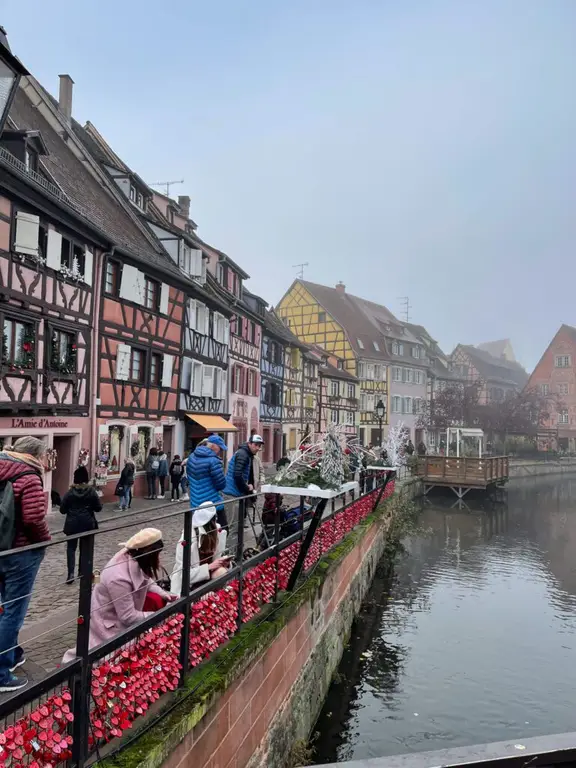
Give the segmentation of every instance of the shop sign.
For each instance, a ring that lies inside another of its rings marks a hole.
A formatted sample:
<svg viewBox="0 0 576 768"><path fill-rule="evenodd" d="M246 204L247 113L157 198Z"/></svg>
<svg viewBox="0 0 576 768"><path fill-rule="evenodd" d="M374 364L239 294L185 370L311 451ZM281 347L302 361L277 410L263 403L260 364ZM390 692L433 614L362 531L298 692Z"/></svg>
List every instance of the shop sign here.
<svg viewBox="0 0 576 768"><path fill-rule="evenodd" d="M11 427L14 429L43 429L66 428L68 427L68 421L57 419L39 418L41 419L12 418L12 423Z"/></svg>

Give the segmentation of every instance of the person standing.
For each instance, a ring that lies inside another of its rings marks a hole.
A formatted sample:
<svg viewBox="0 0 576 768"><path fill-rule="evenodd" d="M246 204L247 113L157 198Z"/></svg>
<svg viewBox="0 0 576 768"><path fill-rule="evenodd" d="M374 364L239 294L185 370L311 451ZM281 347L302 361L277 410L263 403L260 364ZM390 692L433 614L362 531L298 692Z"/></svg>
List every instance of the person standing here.
<svg viewBox="0 0 576 768"><path fill-rule="evenodd" d="M171 502L176 501L180 499L180 486L184 469L180 456L176 454L169 468L169 472L171 483Z"/></svg>
<svg viewBox="0 0 576 768"><path fill-rule="evenodd" d="M46 499L43 487L44 466L42 462L47 448L43 441L31 436L16 439L10 450L0 451L0 483L11 482L13 490L16 515L13 536L13 548L22 548L35 543L47 542L51 539L46 520ZM18 636L26 615L34 583L45 553L45 547L33 550L19 552L0 558L0 596L3 608L0 618L0 692L12 692L25 687L28 682L26 676L13 674L25 661L24 651L18 645Z"/></svg>
<svg viewBox="0 0 576 768"><path fill-rule="evenodd" d="M228 495L236 498L253 494L257 480L255 482L254 473L254 456L258 454L264 444L263 438L257 434L252 434L247 443L240 445L238 449L230 461L226 477L226 484L223 492ZM247 521L245 520L243 525L247 526Z"/></svg>
<svg viewBox="0 0 576 768"><path fill-rule="evenodd" d="M228 522L223 502L222 493L226 485L226 481L220 456L222 452L227 450L226 443L219 435L212 434L196 447L193 453L189 456L186 466L186 471L189 487L190 508L196 508L205 502L211 502L216 506L218 522L223 529L228 530Z"/></svg>
<svg viewBox="0 0 576 768"><path fill-rule="evenodd" d="M135 466L131 458L126 458L124 464L116 489L116 493L119 497L120 510L124 511L131 505L132 489L134 484Z"/></svg>
<svg viewBox="0 0 576 768"><path fill-rule="evenodd" d="M95 488L89 484L89 475L85 466L80 466L74 471L73 484L63 497L59 511L66 516L63 531L65 535L70 536L88 531L97 529L98 525L95 513L100 512L103 507ZM75 538L67 542L67 584L72 584L74 580L75 562L78 539Z"/></svg>
<svg viewBox="0 0 576 768"><path fill-rule="evenodd" d="M151 448L145 464L146 478L147 479L148 493L147 499L155 499L157 494L157 479L159 466L158 453L157 448Z"/></svg>
<svg viewBox="0 0 576 768"><path fill-rule="evenodd" d="M168 476L168 462L166 453L162 452L159 456L158 477L160 489L160 493L157 498L161 499L165 499L166 484L166 480Z"/></svg>

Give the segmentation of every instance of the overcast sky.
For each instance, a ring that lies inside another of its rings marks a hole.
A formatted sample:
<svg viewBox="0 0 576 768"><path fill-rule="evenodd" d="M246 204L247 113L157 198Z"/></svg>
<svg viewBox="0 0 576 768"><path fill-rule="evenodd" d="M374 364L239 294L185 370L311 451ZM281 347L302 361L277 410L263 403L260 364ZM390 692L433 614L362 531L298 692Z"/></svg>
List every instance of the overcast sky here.
<svg viewBox="0 0 576 768"><path fill-rule="evenodd" d="M296 276L294 265L306 261L305 278L331 285L342 279L350 292L387 305L397 316L401 314L400 296L410 296L412 320L423 324L448 352L457 342L474 343L510 336L520 361L531 369L561 322L576 324L576 0L209 0L114 0L29 0L24 4L3 0L0 16L13 50L50 92L57 93L59 73L70 73L75 81L74 117L92 121L124 161L149 182L185 179L171 194L189 194L199 234L238 261L252 276L247 286L275 304Z"/></svg>

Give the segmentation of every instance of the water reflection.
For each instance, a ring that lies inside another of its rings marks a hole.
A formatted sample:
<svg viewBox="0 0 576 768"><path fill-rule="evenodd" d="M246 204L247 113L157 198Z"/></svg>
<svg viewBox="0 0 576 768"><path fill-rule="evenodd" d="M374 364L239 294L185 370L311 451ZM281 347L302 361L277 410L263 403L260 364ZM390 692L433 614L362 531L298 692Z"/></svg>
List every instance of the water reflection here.
<svg viewBox="0 0 576 768"><path fill-rule="evenodd" d="M318 762L366 758L574 730L573 693L576 682L576 479L524 480L508 490L508 504L460 511L444 506L424 506L420 520L425 533L406 541L407 555L400 559L392 577L382 563L340 668L340 677L333 686L318 725Z"/></svg>

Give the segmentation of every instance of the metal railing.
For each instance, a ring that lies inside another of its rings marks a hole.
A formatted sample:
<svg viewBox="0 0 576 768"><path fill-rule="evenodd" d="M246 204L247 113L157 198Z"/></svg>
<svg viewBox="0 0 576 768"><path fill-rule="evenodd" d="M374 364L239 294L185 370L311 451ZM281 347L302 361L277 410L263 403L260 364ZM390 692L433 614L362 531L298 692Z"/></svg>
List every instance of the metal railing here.
<svg viewBox="0 0 576 768"><path fill-rule="evenodd" d="M227 573L192 590L189 578L183 578L180 597L98 646L90 646L95 545L102 534L143 525L120 515L112 526L0 553L0 559L16 553L61 546L77 538L80 552L78 608L76 618L76 659L0 702L0 743L12 751L13 762L23 765L68 762L81 768L88 759L144 715L154 701L183 685L190 670L211 657L212 653L233 637L244 624L260 613L266 604L278 605L282 591L294 589L301 573L309 572L318 559L379 505L382 497L394 491L393 475L367 473L361 477L359 496L352 491L339 509L334 501L318 500L308 511L303 496L298 506L298 531L288 534L282 520L281 498L277 496L273 524L269 526L258 553L245 552L244 519L250 497L228 500L224 504L239 504L235 546L235 561ZM192 550L192 508L147 518L147 524L183 517L183 574L190 573Z"/></svg>

